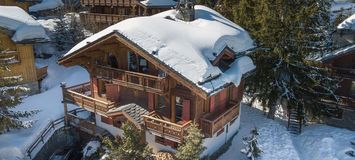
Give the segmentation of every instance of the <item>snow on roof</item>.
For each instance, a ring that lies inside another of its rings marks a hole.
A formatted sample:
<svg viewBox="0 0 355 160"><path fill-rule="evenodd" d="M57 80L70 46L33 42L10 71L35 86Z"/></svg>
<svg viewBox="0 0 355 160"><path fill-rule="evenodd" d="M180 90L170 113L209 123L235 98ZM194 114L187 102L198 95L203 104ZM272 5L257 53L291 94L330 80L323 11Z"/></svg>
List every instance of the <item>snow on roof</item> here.
<svg viewBox="0 0 355 160"><path fill-rule="evenodd" d="M332 52L330 52L327 54L326 54L323 56L316 59L318 61L326 61L335 57L339 56L344 55L355 52L355 44L351 45L349 45L349 46L338 49Z"/></svg>
<svg viewBox="0 0 355 160"><path fill-rule="evenodd" d="M29 7L29 12L36 12L46 10L54 9L64 6L64 3L60 0L42 0L42 2Z"/></svg>
<svg viewBox="0 0 355 160"><path fill-rule="evenodd" d="M46 41L50 38L46 35L45 31L41 25L36 21L26 12L22 9L16 6L0 6L0 27L11 31L15 33L12 36L12 40L15 42L37 41Z"/></svg>
<svg viewBox="0 0 355 160"><path fill-rule="evenodd" d="M252 61L249 57L243 57L233 63L229 69L223 73L218 67L212 65L211 61L213 61L223 49L227 46L236 53L245 51L254 48L254 42L245 30L227 19L215 11L205 6L196 5L195 8L196 19L191 22L182 21L175 18L176 10L171 10L147 17L140 17L128 19L109 27L102 31L86 39L75 46L67 53L63 56L68 56L102 37L112 33L116 33L122 35L145 51L164 63L193 83L208 93L218 90L228 83L234 82L237 87L243 74L254 69L255 67Z"/></svg>
<svg viewBox="0 0 355 160"><path fill-rule="evenodd" d="M332 2L331 5L331 11L334 12L339 12L343 10L355 10L355 3L347 2Z"/></svg>
<svg viewBox="0 0 355 160"><path fill-rule="evenodd" d="M342 22L342 23L337 26L338 29L348 29L355 30L355 14L354 14L348 18Z"/></svg>
<svg viewBox="0 0 355 160"><path fill-rule="evenodd" d="M160 6L170 6L172 7L176 5L176 0L144 0L139 2L145 6L151 7Z"/></svg>

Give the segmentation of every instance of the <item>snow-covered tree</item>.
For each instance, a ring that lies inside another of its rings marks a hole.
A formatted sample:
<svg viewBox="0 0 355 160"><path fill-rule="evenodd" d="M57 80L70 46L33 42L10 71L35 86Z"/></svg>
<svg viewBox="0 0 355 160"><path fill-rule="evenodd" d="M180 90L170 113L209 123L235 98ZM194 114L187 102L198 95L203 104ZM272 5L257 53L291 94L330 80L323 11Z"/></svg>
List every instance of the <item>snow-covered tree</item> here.
<svg viewBox="0 0 355 160"><path fill-rule="evenodd" d="M72 41L68 26L64 19L64 16L60 16L58 22L57 20L56 25L54 29L54 33L52 38L58 51L64 51L68 49L72 46L74 42Z"/></svg>
<svg viewBox="0 0 355 160"><path fill-rule="evenodd" d="M254 160L261 155L262 151L258 143L258 138L259 134L257 128L255 128L251 130L250 135L251 133L250 137L244 137L243 139L243 143L245 146L245 148L241 149L241 152L245 154L246 154L249 159Z"/></svg>
<svg viewBox="0 0 355 160"><path fill-rule="evenodd" d="M21 101L22 99L20 95L28 91L28 88L17 85L22 79L21 76L8 76L4 73L9 71L8 62L10 62L16 57L1 57L0 60L0 134L8 131L11 129L28 128L32 126L35 121L31 120L24 120L30 117L37 113L37 110L27 111L17 111L13 110ZM6 54L7 51L0 48L0 55Z"/></svg>
<svg viewBox="0 0 355 160"><path fill-rule="evenodd" d="M249 95L258 99L269 108L268 118L274 118L276 107L282 102L290 107L301 111L301 116L304 116L306 112L310 113L314 116L318 116L325 112L324 107L319 103L322 98L331 98L336 99L334 92L337 87L338 80L331 77L329 70L321 67L312 57L320 56L328 52L331 47L331 37L330 33L331 25L329 21L329 2L326 0L301 0L297 1L281 0L270 1L268 0L229 0L236 2L232 5L234 10L232 18L236 23L247 29L260 48L252 55L257 67L255 76L248 80L246 90Z"/></svg>
<svg viewBox="0 0 355 160"><path fill-rule="evenodd" d="M198 128L196 124L192 124L190 128L187 131L187 136L185 136L183 141L178 148L176 154L176 158L179 160L198 160L200 159L200 155L205 149L205 147L203 145L203 134L202 134L200 129Z"/></svg>
<svg viewBox="0 0 355 160"><path fill-rule="evenodd" d="M68 30L71 37L71 42L72 40L73 44L77 44L78 43L84 39L85 39L84 28L81 23L79 19L80 18L77 18L75 14L71 14L70 13L69 18Z"/></svg>
<svg viewBox="0 0 355 160"><path fill-rule="evenodd" d="M111 141L110 139L106 138L103 140L103 144L107 147L108 151L108 157L109 159L128 160L137 160L148 159L151 157L152 153L151 149L149 148L145 142L143 142L143 136L139 129L135 127L132 123L126 123L122 125L123 135L122 139L118 141Z"/></svg>

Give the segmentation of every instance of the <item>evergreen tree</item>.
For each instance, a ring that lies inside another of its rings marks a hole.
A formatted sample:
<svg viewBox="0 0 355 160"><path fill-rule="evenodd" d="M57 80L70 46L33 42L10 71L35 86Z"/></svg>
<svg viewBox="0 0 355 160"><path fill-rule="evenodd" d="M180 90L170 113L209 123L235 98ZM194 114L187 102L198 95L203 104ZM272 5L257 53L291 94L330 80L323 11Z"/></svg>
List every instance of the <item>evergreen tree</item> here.
<svg viewBox="0 0 355 160"><path fill-rule="evenodd" d="M179 160L196 160L200 159L200 155L205 149L205 147L203 145L203 135L200 130L197 126L196 124L192 124L192 126L187 130L188 134L185 138L184 136L184 140L182 143L178 148L176 154L176 158Z"/></svg>
<svg viewBox="0 0 355 160"><path fill-rule="evenodd" d="M56 25L54 29L54 33L52 38L58 51L64 51L68 49L69 49L69 47L73 45L74 42L72 41L68 26L64 19L64 15L60 16L59 21L56 22Z"/></svg>
<svg viewBox="0 0 355 160"><path fill-rule="evenodd" d="M6 66L10 65L7 63L14 61L14 57L3 57L1 56L0 61L0 133L10 131L10 129L28 128L31 127L34 122L33 120L24 120L30 117L37 113L37 110L27 111L14 111L15 106L21 103L22 98L21 98L20 94L23 94L29 90L28 88L16 85L22 80L21 76L6 76L5 73L10 71L9 67ZM1 55L5 55L7 51L0 48L0 55Z"/></svg>
<svg viewBox="0 0 355 160"><path fill-rule="evenodd" d="M80 21L74 14L70 14L72 15L69 15L69 21L70 19L68 26L68 30L69 34L71 37L71 41L73 44L71 45L74 45L85 39L85 35L83 31L84 29L84 28L80 22Z"/></svg>
<svg viewBox="0 0 355 160"><path fill-rule="evenodd" d="M242 153L246 154L249 159L253 160L260 156L260 155L262 152L258 143L258 138L259 134L257 128L255 128L251 130L251 136L249 137L244 137L243 139L243 143L246 147L241 150Z"/></svg>
<svg viewBox="0 0 355 160"><path fill-rule="evenodd" d="M139 129L136 128L133 124L129 123L126 123L122 125L123 135L124 135L121 141L118 141L114 142L106 138L103 140L103 144L108 148L109 152L109 159L115 160L114 159L122 160L126 159L127 160L136 160L149 159L152 153L145 142L143 142L142 138L143 140L142 134Z"/></svg>
<svg viewBox="0 0 355 160"><path fill-rule="evenodd" d="M296 1L282 0L277 0L273 1L265 0L253 1L239 0L236 6L234 4L234 12L232 18L238 24L245 25L251 35L256 41L259 46L259 50L252 55L257 67L255 76L248 80L246 90L248 94L258 99L269 108L269 118L274 118L276 107L282 101L287 103L281 103L301 111L303 117L306 111L315 116L318 116L325 112L324 107L318 102L323 98L336 98L334 91L337 87L337 80L330 77L328 70L320 67L311 57L320 56L328 52L331 46L329 15L329 2L325 0L300 0ZM243 12L248 13L243 16Z"/></svg>

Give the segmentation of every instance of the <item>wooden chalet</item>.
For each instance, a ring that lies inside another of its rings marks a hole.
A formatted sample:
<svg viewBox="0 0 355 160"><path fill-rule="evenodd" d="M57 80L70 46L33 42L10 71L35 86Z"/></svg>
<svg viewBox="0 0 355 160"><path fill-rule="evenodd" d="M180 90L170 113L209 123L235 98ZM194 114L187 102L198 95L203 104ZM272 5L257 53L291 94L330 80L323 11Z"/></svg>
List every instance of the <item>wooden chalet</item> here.
<svg viewBox="0 0 355 160"><path fill-rule="evenodd" d="M161 4L161 1L156 2L156 0L143 0L145 1L139 0L80 0L82 6L86 7L87 11L83 12L80 14L82 18L87 23L95 24L101 29L108 26L119 22L126 19L139 16L147 16L151 15L170 9L176 5L176 1L172 0L168 0Z"/></svg>
<svg viewBox="0 0 355 160"><path fill-rule="evenodd" d="M230 137L237 132L239 125L240 104L243 96L244 84L244 79L255 67L249 57L237 52L253 48L253 42L245 31L221 16L214 20L223 31L217 30L222 35L212 38L216 45L221 47L210 46L210 54L200 52L193 49L182 53L172 46L168 52L160 51L153 49L152 51L146 46L160 41L155 41L149 38L179 31L175 26L177 22L157 15L148 18L142 17L134 18L114 25L81 42L59 60L59 64L66 66L81 65L90 73L90 82L74 86L63 86L63 99L65 111L67 112L67 103L73 103L95 114L95 124L111 131L113 135L121 134L120 128L123 123L128 121L145 131L146 141L152 146L155 151L162 149L166 145L174 147L181 143L188 127L194 122L198 124L206 138L206 143L216 143L213 145L219 146L223 144L226 137ZM194 76L202 73L195 66L207 68L206 73L217 68L218 74L213 76L211 71L210 77L198 82L194 80ZM236 37L229 37L234 40L228 46L224 40L218 41L225 34L224 30L232 30ZM195 12L217 15L215 11L203 6L198 6ZM179 46L194 47L196 40L186 46L177 42L181 39L172 36L170 40ZM159 26L161 22L166 24L168 29L166 33L160 31L155 25ZM158 55L170 56L175 60L174 65ZM233 73L233 76L237 76L236 81L228 80L227 73ZM213 147L208 147L206 154L214 152ZM205 25L199 30L210 29L209 25ZM193 62L183 57L188 55L191 59L196 58ZM139 37L133 38L136 32L141 33ZM190 30L191 34L198 34L194 30ZM180 23L187 27L192 24ZM194 37L203 41L204 37ZM232 44L237 41L241 41L244 43ZM125 30L124 26L129 26L129 30ZM179 67L188 67L181 71ZM211 52L219 47L218 52ZM238 30L230 26L234 26L242 30ZM207 17L197 17L201 20ZM212 21L206 19L207 23ZM186 42L190 41L186 37ZM212 60L207 60L208 56Z"/></svg>
<svg viewBox="0 0 355 160"><path fill-rule="evenodd" d="M322 57L321 61L324 65L332 70L334 76L341 78L340 86L335 93L340 97L338 102L330 100L324 100L324 104L329 107L330 107L331 111L331 117L325 120L329 124L334 125L351 129L355 131L355 45L353 44L346 47L337 50L329 54Z"/></svg>
<svg viewBox="0 0 355 160"><path fill-rule="evenodd" d="M31 17L23 10L21 8L14 6L0 6L0 46L4 51L0 53L0 61L8 65L9 71L4 72L1 76L5 77L10 76L22 76L22 81L18 84L23 84L31 89L31 93L35 93L39 91L39 81L45 77L47 73L47 66L37 67L35 64L34 44L46 41L48 41L48 37L46 36L43 28ZM38 31L38 34L24 35L26 31L27 27L34 31ZM15 29L17 25L21 25L22 29L19 30ZM21 16L21 18L16 18L16 16ZM22 18L26 20L22 21Z"/></svg>

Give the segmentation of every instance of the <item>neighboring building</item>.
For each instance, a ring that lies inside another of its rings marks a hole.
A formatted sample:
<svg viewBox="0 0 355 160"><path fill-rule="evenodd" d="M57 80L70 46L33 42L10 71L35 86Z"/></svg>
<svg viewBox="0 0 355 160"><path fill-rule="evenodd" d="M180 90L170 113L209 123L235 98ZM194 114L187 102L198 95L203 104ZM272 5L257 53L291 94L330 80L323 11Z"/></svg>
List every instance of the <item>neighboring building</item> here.
<svg viewBox="0 0 355 160"><path fill-rule="evenodd" d="M319 59L324 65L332 70L333 74L341 79L340 86L335 94L339 96L339 101L337 102L329 100L324 100L326 106L328 106L331 112L330 117L326 119L326 123L333 125L350 129L355 130L355 43L346 47L337 50L326 55Z"/></svg>
<svg viewBox="0 0 355 160"><path fill-rule="evenodd" d="M238 132L240 121L240 104L243 96L244 86L244 78L256 68L245 52L254 48L254 43L246 31L210 8L190 5L180 5L179 11L171 10L152 16L132 18L118 23L86 39L75 46L58 61L65 66L82 65L90 74L91 81L81 85L73 86L66 88L63 84L63 99L64 107L67 113L67 103L72 103L86 109L95 115L95 121L85 123L83 119L74 121L78 116L71 114L66 114L66 118L70 124L78 122L80 127L87 131L97 127L106 129L113 135L123 136L120 128L123 122L129 121L145 132L145 139L154 151L165 150L173 151L182 141L187 129L193 121L198 123L205 137L204 145L208 148L202 155L212 154L234 135ZM187 23L180 19L191 21Z"/></svg>
<svg viewBox="0 0 355 160"><path fill-rule="evenodd" d="M41 68L37 68L35 64L34 52L33 45L37 43L48 41L49 39L41 25L36 21L22 9L18 7L14 6L0 6L0 45L5 51L0 54L0 60L6 62L9 66L10 71L6 72L4 76L21 76L22 78L21 84L28 86L31 90L32 94L39 91L39 85L38 81L42 79L46 74L46 67ZM7 61L11 56L12 61Z"/></svg>
<svg viewBox="0 0 355 160"><path fill-rule="evenodd" d="M17 6L25 10L26 11L28 11L28 9L31 4L36 3L41 0L0 0L0 6Z"/></svg>
<svg viewBox="0 0 355 160"><path fill-rule="evenodd" d="M145 1L137 0L81 0L82 6L87 7L88 11L80 13L85 22L98 25L100 29L104 29L103 28L129 18L140 16L147 16L151 15L170 9L176 5L176 1L172 0L143 0Z"/></svg>

